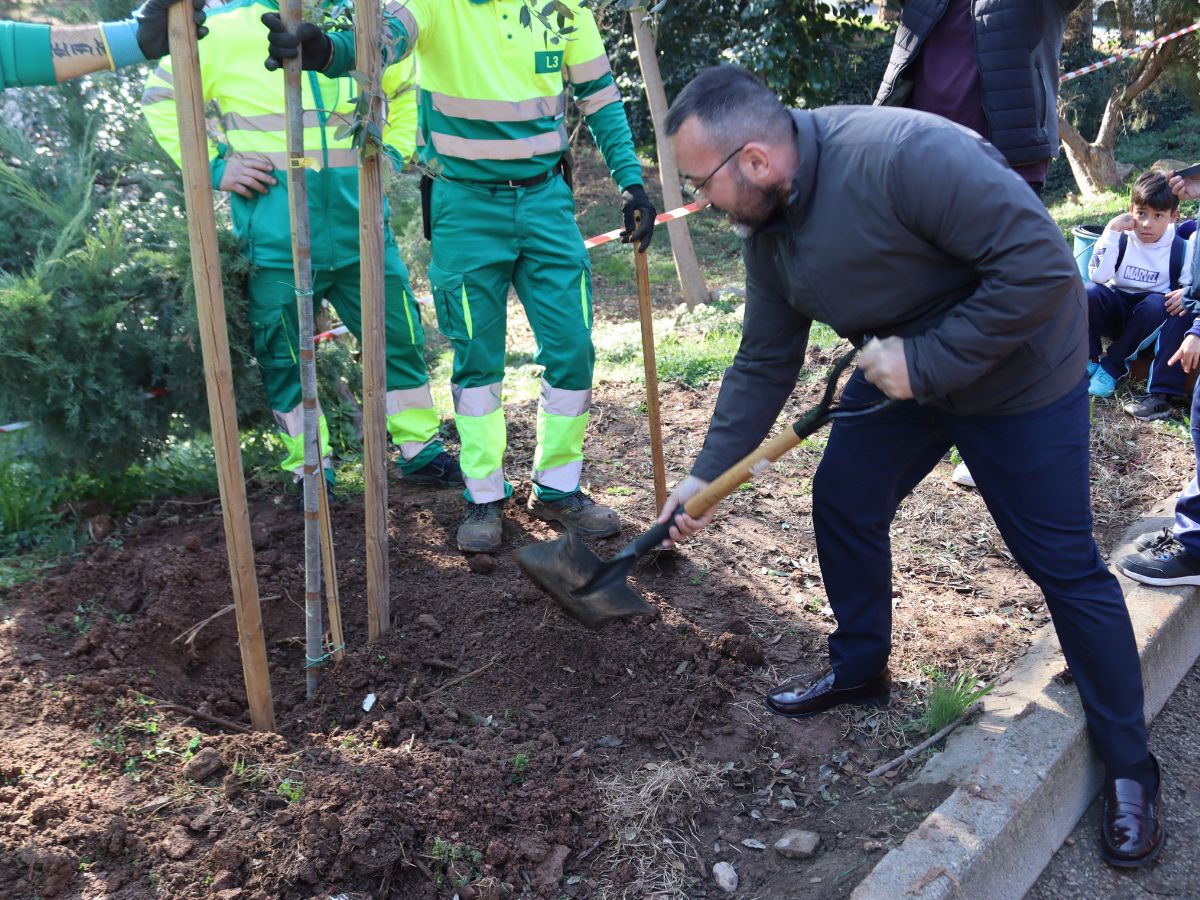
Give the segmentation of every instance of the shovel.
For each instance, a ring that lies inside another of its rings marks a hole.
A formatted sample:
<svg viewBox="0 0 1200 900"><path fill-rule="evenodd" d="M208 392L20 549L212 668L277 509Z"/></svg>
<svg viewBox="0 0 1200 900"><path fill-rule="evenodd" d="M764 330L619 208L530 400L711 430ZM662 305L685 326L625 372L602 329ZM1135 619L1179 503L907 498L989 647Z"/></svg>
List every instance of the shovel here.
<svg viewBox="0 0 1200 900"><path fill-rule="evenodd" d="M654 609L626 580L637 560L668 539L671 522L657 524L632 541L610 560L604 562L570 532L555 540L526 546L516 552L517 562L528 577L555 600L565 613L590 628L596 629L615 620L654 613ZM688 515L699 516L831 420L874 413L895 402L887 397L866 403L835 405L833 401L839 378L852 361L858 350L852 349L836 362L829 376L821 402L789 427L738 462L686 502L683 508Z"/></svg>

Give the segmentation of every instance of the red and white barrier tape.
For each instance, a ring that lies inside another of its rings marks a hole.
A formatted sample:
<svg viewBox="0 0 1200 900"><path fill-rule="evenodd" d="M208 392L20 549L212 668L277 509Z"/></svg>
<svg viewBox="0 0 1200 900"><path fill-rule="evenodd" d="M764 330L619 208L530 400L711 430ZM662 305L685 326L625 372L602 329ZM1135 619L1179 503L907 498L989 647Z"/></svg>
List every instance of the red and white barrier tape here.
<svg viewBox="0 0 1200 900"><path fill-rule="evenodd" d="M707 208L707 203L696 202L659 214L655 220L656 224L684 217ZM589 249L619 238L623 229L616 229L588 239L584 242L584 246ZM319 343L331 340L348 333L348 329L344 324L327 331L314 335L314 342ZM22 421L0 426L0 433L14 432L31 427L32 422ZM161 396L166 393L167 389L157 389L144 394L146 398ZM430 294L415 298L419 304L427 305L433 301Z"/></svg>
<svg viewBox="0 0 1200 900"><path fill-rule="evenodd" d="M1108 58L1065 74L1060 77L1060 83L1064 83L1141 53L1193 32L1200 30L1200 21L1186 28L1171 33L1133 48L1121 52Z"/></svg>
<svg viewBox="0 0 1200 900"><path fill-rule="evenodd" d="M707 208L707 203L698 201L657 215L655 219L656 224L684 217ZM600 245L620 238L623 229L616 229L585 240L584 244L585 248L590 249Z"/></svg>

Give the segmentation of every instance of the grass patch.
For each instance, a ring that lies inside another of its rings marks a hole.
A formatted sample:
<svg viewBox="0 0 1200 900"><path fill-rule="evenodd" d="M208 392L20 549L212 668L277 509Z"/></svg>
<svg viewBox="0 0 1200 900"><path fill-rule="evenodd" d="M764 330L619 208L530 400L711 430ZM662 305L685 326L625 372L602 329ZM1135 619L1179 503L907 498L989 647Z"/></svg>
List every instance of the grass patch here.
<svg viewBox="0 0 1200 900"><path fill-rule="evenodd" d="M951 723L976 701L994 689L995 683L977 688L978 680L974 675L964 673L952 680L948 675L939 672L926 702L923 724L928 734L934 734Z"/></svg>

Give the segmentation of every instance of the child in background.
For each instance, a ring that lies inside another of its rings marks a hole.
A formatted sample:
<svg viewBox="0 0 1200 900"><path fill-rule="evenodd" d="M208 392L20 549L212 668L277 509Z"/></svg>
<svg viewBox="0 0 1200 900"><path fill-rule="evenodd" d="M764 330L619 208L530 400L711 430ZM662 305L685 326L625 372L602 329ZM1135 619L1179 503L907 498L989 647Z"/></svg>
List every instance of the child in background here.
<svg viewBox="0 0 1200 900"><path fill-rule="evenodd" d="M1154 585L1200 585L1200 465L1200 380L1198 380L1192 397L1191 416L1191 433L1197 460L1197 471L1176 502L1174 527L1141 535L1134 543L1136 552L1120 559L1116 565L1123 574L1137 581ZM1169 367L1180 369L1184 375L1200 369L1200 322L1195 322L1187 332L1181 345L1168 360ZM1191 284L1182 301L1193 309L1200 308L1200 256L1193 254L1191 269Z"/></svg>
<svg viewBox="0 0 1200 900"><path fill-rule="evenodd" d="M1142 350L1157 340L1159 345L1148 382L1148 395L1129 411L1144 420L1168 417L1173 402L1185 396L1183 370L1166 362L1183 339L1195 316L1182 306L1182 288L1190 287L1193 244L1176 236L1175 227L1179 203L1162 172L1150 171L1140 176L1133 186L1129 211L1112 219L1095 245L1089 267L1088 299L1090 340L1088 373L1090 395L1107 398L1113 396L1118 381L1127 374L1129 362ZM1113 338L1106 354L1102 354L1101 337Z"/></svg>

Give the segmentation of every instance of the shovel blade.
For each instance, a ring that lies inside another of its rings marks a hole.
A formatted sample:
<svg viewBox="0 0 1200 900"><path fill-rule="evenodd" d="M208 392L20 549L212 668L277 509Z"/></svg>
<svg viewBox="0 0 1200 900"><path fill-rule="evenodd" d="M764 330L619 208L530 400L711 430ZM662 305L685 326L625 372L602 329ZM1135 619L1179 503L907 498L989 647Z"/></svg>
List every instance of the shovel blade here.
<svg viewBox="0 0 1200 900"><path fill-rule="evenodd" d="M600 559L573 534L568 532L561 537L551 541L528 545L517 551L516 558L520 567L531 580L552 597L566 614L594 630L618 619L654 614L655 609L624 581L633 559L609 563Z"/></svg>

